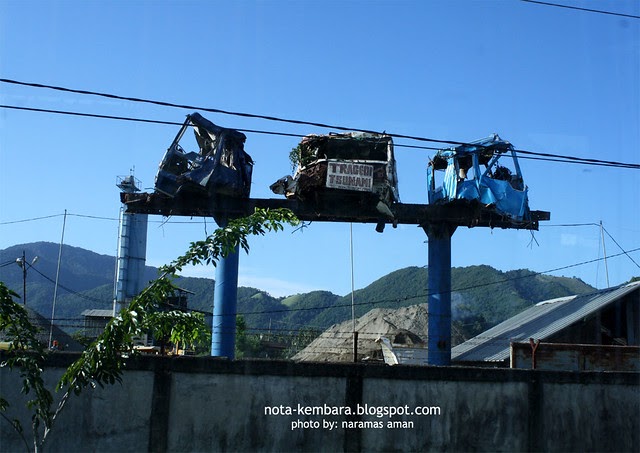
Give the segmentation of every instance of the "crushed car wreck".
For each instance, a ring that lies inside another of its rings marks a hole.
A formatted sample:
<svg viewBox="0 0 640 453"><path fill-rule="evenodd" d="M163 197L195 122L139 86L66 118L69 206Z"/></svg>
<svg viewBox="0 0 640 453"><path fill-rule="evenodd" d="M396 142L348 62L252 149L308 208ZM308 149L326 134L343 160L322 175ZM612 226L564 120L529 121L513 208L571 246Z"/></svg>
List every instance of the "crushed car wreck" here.
<svg viewBox="0 0 640 453"><path fill-rule="evenodd" d="M427 181L429 204L454 203L458 202L481 203L484 208L493 209L498 214L517 222L529 220L528 190L524 183L514 148L509 142L501 139L496 133L487 138L455 147L438 151L429 164ZM442 185L436 186L436 171L445 171ZM499 165L499 159L511 157L512 170L506 166L505 159Z"/></svg>
<svg viewBox="0 0 640 453"><path fill-rule="evenodd" d="M249 196L252 176L253 162L250 156L244 151L245 135L238 131L217 126L197 113L191 113L187 118L160 163L155 182L155 191L171 197L192 196L201 197L226 196L238 198L245 198ZM186 152L180 144L188 127L193 127L198 152Z"/></svg>
<svg viewBox="0 0 640 453"><path fill-rule="evenodd" d="M348 133L305 136L296 148L291 151L290 157L293 165L298 166L293 177L288 175L280 179L270 186L272 192L321 206L338 203L347 208L368 205L373 206L384 218L393 219L392 204L399 202L398 185L392 139L389 135L355 132ZM385 224L380 222L376 230L381 231Z"/></svg>

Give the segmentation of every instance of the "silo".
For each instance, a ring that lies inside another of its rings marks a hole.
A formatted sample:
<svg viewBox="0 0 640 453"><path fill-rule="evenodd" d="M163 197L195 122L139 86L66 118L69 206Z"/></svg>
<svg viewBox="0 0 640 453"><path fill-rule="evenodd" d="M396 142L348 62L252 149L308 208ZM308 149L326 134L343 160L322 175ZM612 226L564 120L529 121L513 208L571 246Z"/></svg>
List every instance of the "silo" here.
<svg viewBox="0 0 640 453"><path fill-rule="evenodd" d="M116 278L113 310L115 316L123 307L127 306L131 299L140 293L144 287L144 275L146 260L147 228L148 220L148 214L126 213L123 205L120 210L119 223L118 250L116 270ZM125 193L134 193L139 191L140 182L132 175L124 177L118 177L116 185Z"/></svg>

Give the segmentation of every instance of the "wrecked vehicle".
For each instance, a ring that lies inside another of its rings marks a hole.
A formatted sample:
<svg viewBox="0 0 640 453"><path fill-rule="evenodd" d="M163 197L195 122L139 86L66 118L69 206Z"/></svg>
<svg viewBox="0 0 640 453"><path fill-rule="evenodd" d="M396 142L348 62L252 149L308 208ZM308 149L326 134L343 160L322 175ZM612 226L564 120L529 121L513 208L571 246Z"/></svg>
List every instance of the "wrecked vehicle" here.
<svg viewBox="0 0 640 453"><path fill-rule="evenodd" d="M197 113L188 114L183 125L162 159L155 179L155 190L170 197L183 196L201 196L210 197L219 195L240 198L249 196L252 176L253 162L250 156L244 151L245 135L238 131L217 126ZM191 144L192 148L198 147L198 151L187 152L180 143L186 141L185 132L190 127L194 128L195 144Z"/></svg>
<svg viewBox="0 0 640 453"><path fill-rule="evenodd" d="M499 214L516 221L528 220L530 216L528 201L528 190L524 183L514 148L511 143L500 138L496 133L487 138L440 151L433 157L428 166L428 198L430 204L454 203L460 200L481 203L485 208L493 209ZM444 171L443 184L436 186L436 171Z"/></svg>
<svg viewBox="0 0 640 453"><path fill-rule="evenodd" d="M351 132L347 133L305 136L296 148L292 150L290 157L293 165L298 166L293 177L288 175L280 179L270 186L273 192L287 197L321 204L325 202L338 202L342 204L373 205L384 217L393 218L391 207L393 203L399 202L398 184L392 137L384 134Z"/></svg>

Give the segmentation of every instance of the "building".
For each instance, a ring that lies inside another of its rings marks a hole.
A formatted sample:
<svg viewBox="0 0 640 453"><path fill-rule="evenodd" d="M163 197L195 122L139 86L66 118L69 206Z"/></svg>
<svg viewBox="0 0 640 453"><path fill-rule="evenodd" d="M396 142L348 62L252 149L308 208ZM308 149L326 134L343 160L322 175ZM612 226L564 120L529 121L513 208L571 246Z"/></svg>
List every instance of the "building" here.
<svg viewBox="0 0 640 453"><path fill-rule="evenodd" d="M113 310L91 309L82 311L82 315L84 319L84 336L93 340L97 338L104 330L106 325L113 318Z"/></svg>
<svg viewBox="0 0 640 453"><path fill-rule="evenodd" d="M538 354L538 365L552 369L604 369L631 370L639 368L640 310L640 281L581 295L564 297L541 302L452 349L452 360L454 364L509 367L531 367L533 363L524 358L525 351L532 360ZM545 359L556 363L543 364Z"/></svg>

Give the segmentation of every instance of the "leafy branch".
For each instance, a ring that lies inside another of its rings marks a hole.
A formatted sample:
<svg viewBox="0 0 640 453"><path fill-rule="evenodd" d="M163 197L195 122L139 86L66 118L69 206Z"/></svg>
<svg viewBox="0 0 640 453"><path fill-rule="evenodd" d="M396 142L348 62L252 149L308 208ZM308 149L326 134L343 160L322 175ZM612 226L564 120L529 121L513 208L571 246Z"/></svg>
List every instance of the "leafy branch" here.
<svg viewBox="0 0 640 453"><path fill-rule="evenodd" d="M17 295L9 290L0 281L0 330L13 339L13 354L1 365L11 367L20 366L23 380L22 392L26 394L33 390L36 396L27 403L28 408L34 410L32 421L35 452L42 448L54 422L72 394L78 395L87 387L111 385L117 382L121 383L127 357L134 353L134 339L148 330L155 330L159 336L169 337L171 341L192 344L206 340L203 317L197 314L177 312L160 312L165 300L174 295L176 289L171 279L187 265L210 264L216 265L219 260L242 248L245 252L249 251L248 237L283 230L285 224L296 226L300 222L291 211L284 209L257 209L251 216L230 220L225 227L217 229L203 241L192 242L186 253L160 269L161 275L137 296L109 322L102 333L65 372L56 386L56 391L65 390L55 411L50 411L53 400L41 377L45 358L42 346L37 341L36 328L30 323L25 309L11 299ZM28 447L22 428L17 420L12 422L2 413L3 418L10 422ZM0 397L0 413L8 407L8 402ZM43 421L44 431L40 438L39 427Z"/></svg>
<svg viewBox="0 0 640 453"><path fill-rule="evenodd" d="M302 142L292 149L289 154L289 158L292 166L292 170L295 171L297 167L303 168L305 167L315 160L314 150L309 148L309 144Z"/></svg>
<svg viewBox="0 0 640 453"><path fill-rule="evenodd" d="M7 359L0 363L0 367L19 368L22 381L21 392L26 395L31 393L33 397L26 402L27 406L33 413L31 422L34 435L34 450L38 451L39 445L37 439L41 423L48 429L53 422L53 415L50 409L53 399L51 393L46 389L42 376L42 365L45 359L44 350L37 337L38 331L29 319L26 309L14 300L18 295L6 287L4 283L0 282L0 332L12 340ZM0 411L4 420L9 422L22 439L28 451L29 450L23 427L18 419L11 419L4 414L10 405L4 398L0 397Z"/></svg>

